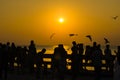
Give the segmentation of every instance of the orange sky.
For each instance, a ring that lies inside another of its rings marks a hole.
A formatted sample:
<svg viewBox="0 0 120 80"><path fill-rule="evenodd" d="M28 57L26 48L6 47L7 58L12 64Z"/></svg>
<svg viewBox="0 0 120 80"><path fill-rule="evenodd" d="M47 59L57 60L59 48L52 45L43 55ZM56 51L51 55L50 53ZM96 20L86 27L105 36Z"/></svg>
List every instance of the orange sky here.
<svg viewBox="0 0 120 80"><path fill-rule="evenodd" d="M119 45L120 43L120 39L119 34L120 34L119 30L120 24L120 18L118 17L115 21L112 17L114 16L120 16L120 0L0 0L0 42L8 42L6 41L14 42L17 44L29 44L30 39L35 40L36 44L47 44L45 45L53 44L57 44L61 43L66 44L71 44L72 41L75 40L79 43L91 44L90 43L90 42L85 36L89 34L93 37L93 40L98 42L104 46L104 42L103 38L105 37L109 39L112 45ZM74 33L79 35L74 37L69 37L69 33ZM64 17L64 21L63 23L59 23L58 19L62 17L63 19ZM51 40L50 37L54 32L55 34Z"/></svg>

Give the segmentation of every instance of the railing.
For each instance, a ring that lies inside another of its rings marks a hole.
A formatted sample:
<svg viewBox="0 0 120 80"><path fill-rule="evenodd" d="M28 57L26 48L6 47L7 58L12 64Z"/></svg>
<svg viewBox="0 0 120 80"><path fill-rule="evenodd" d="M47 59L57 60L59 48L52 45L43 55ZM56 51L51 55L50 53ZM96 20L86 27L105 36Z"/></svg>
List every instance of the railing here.
<svg viewBox="0 0 120 80"><path fill-rule="evenodd" d="M86 59L85 55L83 55L81 56L82 60L81 66L83 69L83 71L81 72L86 73L93 73L94 71L94 65L93 64L89 59L88 63L85 63L85 57ZM44 59L43 57L44 64L43 64L46 69L49 70L51 69L52 61L53 54L45 54L43 55ZM102 65L101 72L104 72L102 74L106 73L104 74L108 73L106 74L110 74L113 72L111 72L106 69L107 65L105 61L105 57L103 54L102 59ZM71 61L67 59L70 59L71 54L70 56L70 54L65 57L67 57L66 60L68 64L69 65L65 65L67 66L67 71L69 72L71 69ZM112 61L114 61L115 57L115 55L112 55ZM112 65L114 65L113 63ZM85 70L85 68L86 68L86 69Z"/></svg>
<svg viewBox="0 0 120 80"><path fill-rule="evenodd" d="M86 59L85 55L82 55L81 57L82 59L82 64L81 65L84 69L84 67L88 67L88 69L86 70L90 71L94 71L94 67L92 63L88 61L88 63L85 63L85 57ZM44 56L44 63L47 64L47 68L50 68L51 63L51 59L53 55L54 54L44 54L43 58ZM107 64L106 66L105 57L103 54L102 59L102 71L107 71L106 68ZM71 68L69 68L71 65L71 61L68 61L68 59L69 59L71 55L67 55L67 59L66 57L67 63L70 65L67 66L69 70ZM112 61L114 61L115 57L115 55L112 55ZM49 60L48 61L48 59L49 59Z"/></svg>

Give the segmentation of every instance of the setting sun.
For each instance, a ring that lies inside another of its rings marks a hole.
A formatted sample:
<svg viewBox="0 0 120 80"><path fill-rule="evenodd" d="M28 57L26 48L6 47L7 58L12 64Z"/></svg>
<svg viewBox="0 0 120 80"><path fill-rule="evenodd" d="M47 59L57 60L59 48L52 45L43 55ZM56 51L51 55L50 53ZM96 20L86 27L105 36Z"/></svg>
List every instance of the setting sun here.
<svg viewBox="0 0 120 80"><path fill-rule="evenodd" d="M59 20L60 23L64 22L64 20L65 19L61 18Z"/></svg>

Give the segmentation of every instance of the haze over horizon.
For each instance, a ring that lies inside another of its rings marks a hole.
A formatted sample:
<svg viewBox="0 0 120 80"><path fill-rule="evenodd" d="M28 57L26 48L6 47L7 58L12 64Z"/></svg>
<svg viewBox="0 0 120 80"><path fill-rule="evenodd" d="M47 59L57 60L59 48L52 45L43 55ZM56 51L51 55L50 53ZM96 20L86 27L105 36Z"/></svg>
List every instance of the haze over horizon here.
<svg viewBox="0 0 120 80"><path fill-rule="evenodd" d="M91 35L94 41L95 41L105 46L104 41L104 37L108 39L109 40L111 45L120 45L120 35L119 37L120 31L120 4L120 0L0 0L0 42L4 43L8 41L10 42L14 42L17 44L29 44L30 40L34 40L36 44L46 45L53 44L57 44L61 43L66 44L70 44L74 40L78 43L92 44L91 43L85 36L87 35ZM78 34L78 36L74 36L70 37L69 34ZM62 23L58 21L61 18L65 19ZM112 18L116 16L118 16L116 19ZM52 38L49 37L53 34Z"/></svg>

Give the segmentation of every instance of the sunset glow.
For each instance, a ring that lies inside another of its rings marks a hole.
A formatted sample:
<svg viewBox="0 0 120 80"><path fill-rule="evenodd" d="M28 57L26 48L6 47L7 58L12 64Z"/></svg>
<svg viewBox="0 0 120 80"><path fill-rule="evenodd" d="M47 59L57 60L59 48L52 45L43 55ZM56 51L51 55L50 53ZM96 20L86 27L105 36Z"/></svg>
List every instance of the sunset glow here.
<svg viewBox="0 0 120 80"><path fill-rule="evenodd" d="M63 23L64 21L63 17L62 19L61 17L59 20L60 23Z"/></svg>
<svg viewBox="0 0 120 80"><path fill-rule="evenodd" d="M89 35L93 36L93 41L99 42L100 44L105 45L104 41L104 37L108 38L110 41L111 45L116 45L120 44L120 39L119 35L120 33L119 29L120 23L120 0L12 0L14 1L8 0L1 0L0 3L0 12L1 10L0 17L0 42L6 43L7 41L11 42L15 42L15 43L20 45L23 44L28 44L28 41L32 39L37 43L35 44L45 44L47 45L52 44L50 45L62 43L65 44L70 44L70 46L73 40L80 43L91 44L91 42L84 36ZM69 35L67 35L72 33L76 33L79 35L75 37L69 37ZM51 41L51 39L49 39L51 33L55 33L55 34Z"/></svg>

